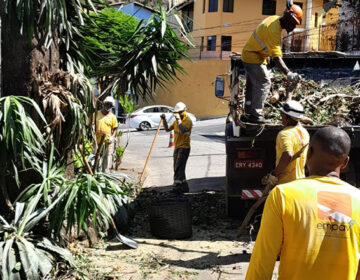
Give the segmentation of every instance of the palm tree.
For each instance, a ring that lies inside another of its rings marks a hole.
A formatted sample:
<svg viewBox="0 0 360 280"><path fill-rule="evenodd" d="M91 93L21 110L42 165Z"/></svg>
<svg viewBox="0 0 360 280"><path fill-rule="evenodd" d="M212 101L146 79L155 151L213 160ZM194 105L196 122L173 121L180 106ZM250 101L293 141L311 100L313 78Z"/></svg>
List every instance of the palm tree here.
<svg viewBox="0 0 360 280"><path fill-rule="evenodd" d="M71 153L76 146L91 139L92 129L91 121L95 108L95 101L89 79L79 74L86 74L90 77L104 78L107 90L104 94L109 94L110 89L123 93L119 88L129 88L139 96L151 96L156 85L165 86L166 82L176 79L176 71L183 71L177 60L186 57L187 46L177 36L166 22L166 14L159 1L159 16L155 16L146 24L138 24L129 41L117 37L116 45L122 51L104 50L97 51L96 47L109 41L99 41L99 44L92 45L97 34L85 33L86 29L80 27L92 20L89 15L96 13L97 9L105 7L102 0L0 0L0 13L2 24L2 96L27 96L34 100L42 110L46 120L46 127L36 114L29 113L48 142L55 144L56 158L64 163L72 162ZM66 176L71 178L72 172L71 165L68 165ZM27 183L36 183L37 178L28 178ZM88 49L82 49L82 44L87 45ZM9 193L10 198L17 194L13 194ZM45 150L49 151L50 144Z"/></svg>
<svg viewBox="0 0 360 280"><path fill-rule="evenodd" d="M2 67L3 95L19 95L28 96L31 89L33 80L36 73L36 68L41 64L45 65L50 72L55 72L59 69L60 63L60 45L64 45L67 49L76 31L74 23L82 23L84 11L95 10L100 4L98 0L74 0L70 1L56 0L24 0L22 1L0 0L0 13L2 21Z"/></svg>

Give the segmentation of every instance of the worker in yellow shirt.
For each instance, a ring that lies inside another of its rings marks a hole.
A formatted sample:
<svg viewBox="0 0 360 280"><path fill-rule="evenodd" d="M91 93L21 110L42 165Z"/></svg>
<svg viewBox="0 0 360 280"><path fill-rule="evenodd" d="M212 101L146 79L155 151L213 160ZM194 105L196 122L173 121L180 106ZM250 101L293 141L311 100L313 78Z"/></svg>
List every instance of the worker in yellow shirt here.
<svg viewBox="0 0 360 280"><path fill-rule="evenodd" d="M288 33L293 31L298 23L300 25L303 14L302 10L299 6L292 3L294 1L287 1L286 8L282 17L276 16L271 16L265 19L254 31L242 50L242 59L246 77L245 102L245 112L240 119L245 122L256 123L267 123L263 116L263 108L266 97L270 90L271 84L270 72L267 68L267 58L272 57L276 65L287 77L292 84L297 83L300 79L300 75L292 72L288 69L282 58L281 41L281 33L284 28Z"/></svg>
<svg viewBox="0 0 360 280"><path fill-rule="evenodd" d="M102 159L102 172L109 173L112 166L112 157L114 146L114 137L118 124L116 117L111 111L115 105L115 101L113 97L109 96L105 98L103 104L103 108L97 112L96 119L96 137L97 147L100 143L103 136L104 138L103 144Z"/></svg>
<svg viewBox="0 0 360 280"><path fill-rule="evenodd" d="M265 185L270 184L273 186L290 182L297 179L305 177L305 169L306 157L310 136L306 129L302 126L300 121L304 118L304 108L299 102L291 100L291 101L286 102L280 110L282 118L282 124L285 128L279 132L276 139L276 167L272 173L266 176L266 178L262 180Z"/></svg>
<svg viewBox="0 0 360 280"><path fill-rule="evenodd" d="M345 168L349 160L349 153L351 146L351 140L345 131L339 128L328 126L319 129L312 137L307 157L307 165L310 177L293 181L289 183L276 186L270 193L266 201L260 228L252 254L246 277L246 280L272 280L273 270L277 257L280 256L280 263L278 273L278 279L295 280L350 280L359 279L357 275L360 256L360 190L339 179L341 170Z"/></svg>
<svg viewBox="0 0 360 280"><path fill-rule="evenodd" d="M186 105L182 102L178 102L175 106L174 113L175 119L169 127L166 120L166 116L162 113L161 117L163 121L164 127L167 132L174 130L174 145L175 147L173 156L174 160L174 185L175 189L184 192L188 192L189 190L188 184L186 180L185 170L187 161L190 153L190 138L192 127L192 121L188 116L186 112Z"/></svg>

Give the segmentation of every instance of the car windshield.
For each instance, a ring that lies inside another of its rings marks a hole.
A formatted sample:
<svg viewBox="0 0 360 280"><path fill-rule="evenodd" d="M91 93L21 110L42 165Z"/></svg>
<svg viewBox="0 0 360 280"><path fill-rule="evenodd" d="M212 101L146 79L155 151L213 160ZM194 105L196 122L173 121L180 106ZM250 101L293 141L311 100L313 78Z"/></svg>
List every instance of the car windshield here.
<svg viewBox="0 0 360 280"><path fill-rule="evenodd" d="M171 112L169 108L167 107L160 107L161 112L166 113Z"/></svg>
<svg viewBox="0 0 360 280"><path fill-rule="evenodd" d="M159 112L159 108L157 107L153 107L146 109L142 112L147 113L158 113Z"/></svg>

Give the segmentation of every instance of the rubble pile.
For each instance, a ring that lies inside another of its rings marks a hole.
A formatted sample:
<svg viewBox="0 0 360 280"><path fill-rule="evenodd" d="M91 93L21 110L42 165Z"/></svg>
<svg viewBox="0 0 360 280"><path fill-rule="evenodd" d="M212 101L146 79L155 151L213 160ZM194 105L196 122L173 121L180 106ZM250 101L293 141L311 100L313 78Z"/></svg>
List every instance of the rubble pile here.
<svg viewBox="0 0 360 280"><path fill-rule="evenodd" d="M274 121L274 125L280 123L281 117L279 110L284 102L289 99L298 101L305 107L305 115L313 120L315 125L328 124L332 124L341 126L360 125L360 82L347 87L336 87L311 80L306 80L302 79L297 85L291 86L287 84L286 75L275 73L272 79L272 84L271 91L266 100L264 111L265 117ZM238 110L242 110L245 99L244 95L245 81L245 77L240 77L238 95L235 99L238 104L234 107Z"/></svg>

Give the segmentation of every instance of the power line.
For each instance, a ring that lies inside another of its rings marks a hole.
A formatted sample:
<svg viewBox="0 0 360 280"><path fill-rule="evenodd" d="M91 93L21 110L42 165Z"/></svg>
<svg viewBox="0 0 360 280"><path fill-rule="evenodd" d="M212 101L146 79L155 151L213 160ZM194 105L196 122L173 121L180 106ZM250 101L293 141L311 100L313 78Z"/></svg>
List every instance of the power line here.
<svg viewBox="0 0 360 280"><path fill-rule="evenodd" d="M232 26L240 25L247 22L258 21L263 20L268 16L264 15L262 16L264 17L259 18L246 20L233 23ZM192 32L205 30L218 28L225 27L227 26L222 25L218 25L216 26L207 27L195 29ZM310 8L302 9L306 11L307 10L314 9L324 6L322 5L317 5L319 6L314 6Z"/></svg>
<svg viewBox="0 0 360 280"><path fill-rule="evenodd" d="M313 31L317 31L320 29L322 30L327 28L328 29L333 27L334 28L340 24L350 22L351 24L352 20L343 20L335 23L333 23L326 25L322 25L318 27L314 27L306 29L302 29L304 30L298 32L292 33L283 37L282 39L285 39L289 37L295 36L301 33L308 33ZM245 30L235 31L229 32L225 32L213 34L210 36L226 36L238 34L250 33L253 32L253 29L247 29ZM211 37L209 36L195 36L190 38L196 39L197 38L199 39L203 37ZM247 41L247 40L248 39L244 40Z"/></svg>

